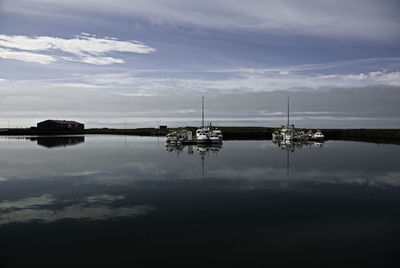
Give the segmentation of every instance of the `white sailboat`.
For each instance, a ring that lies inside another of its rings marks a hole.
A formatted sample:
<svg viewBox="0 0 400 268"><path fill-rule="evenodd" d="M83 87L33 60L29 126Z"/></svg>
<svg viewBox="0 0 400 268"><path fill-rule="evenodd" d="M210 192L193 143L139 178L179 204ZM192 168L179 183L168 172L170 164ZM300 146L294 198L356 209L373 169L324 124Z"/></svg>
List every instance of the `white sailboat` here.
<svg viewBox="0 0 400 268"><path fill-rule="evenodd" d="M205 97L203 95L202 100L202 127L196 130L196 135L197 143L208 143L210 140L210 129L204 125L204 101Z"/></svg>
<svg viewBox="0 0 400 268"><path fill-rule="evenodd" d="M294 126L295 125L290 125L289 105L289 98L288 96L287 111L287 124L283 126L278 130L274 131L273 135L272 133L272 138L275 140L291 141L295 139L296 139L296 132Z"/></svg>

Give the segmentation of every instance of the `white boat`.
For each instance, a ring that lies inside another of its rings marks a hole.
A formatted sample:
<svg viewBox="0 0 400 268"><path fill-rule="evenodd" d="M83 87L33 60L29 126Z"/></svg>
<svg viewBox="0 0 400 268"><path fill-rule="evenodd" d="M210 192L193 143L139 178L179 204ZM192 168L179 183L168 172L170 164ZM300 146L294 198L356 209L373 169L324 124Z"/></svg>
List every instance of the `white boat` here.
<svg viewBox="0 0 400 268"><path fill-rule="evenodd" d="M218 136L220 139L221 140L223 140L223 136L222 131L217 129L216 131L215 129L215 132Z"/></svg>
<svg viewBox="0 0 400 268"><path fill-rule="evenodd" d="M197 143L207 143L211 142L214 143L218 143L222 141L223 137L221 130L215 129L211 126L211 122L208 127L205 127L204 120L204 99L205 98L203 95L202 100L202 127L196 130L196 137Z"/></svg>
<svg viewBox="0 0 400 268"><path fill-rule="evenodd" d="M290 125L289 102L289 98L288 96L287 109L287 124L276 130L272 133L272 139L275 141L298 141L315 140L319 140L324 139L324 135L319 131L315 133L314 133L310 129L306 134L304 131L298 130L295 129L294 125Z"/></svg>
<svg viewBox="0 0 400 268"><path fill-rule="evenodd" d="M217 129L213 129L215 130L212 130L210 137L211 140L211 137L214 137L215 140L218 140L216 139L217 137L219 141L222 141L223 139L223 135L221 131L222 130Z"/></svg>
<svg viewBox="0 0 400 268"><path fill-rule="evenodd" d="M210 140L210 132L209 128L204 127L202 128L197 129L196 134L197 142L200 143L208 143Z"/></svg>
<svg viewBox="0 0 400 268"><path fill-rule="evenodd" d="M288 126L283 126L280 131L280 132L282 136L283 140L290 140L290 141L295 139L296 137L295 128L294 130L294 125L286 125Z"/></svg>
<svg viewBox="0 0 400 268"><path fill-rule="evenodd" d="M319 130L313 135L313 139L317 140L321 140L325 138L324 137L323 133Z"/></svg>
<svg viewBox="0 0 400 268"><path fill-rule="evenodd" d="M282 140L286 141L287 140L291 141L297 139L295 130L294 125L290 125L289 116L289 97L288 97L287 116L287 124L283 126L272 134L272 138L275 140Z"/></svg>
<svg viewBox="0 0 400 268"><path fill-rule="evenodd" d="M210 135L210 139L209 137L211 143L219 143L223 140L222 139L218 133L218 131L212 131Z"/></svg>
<svg viewBox="0 0 400 268"><path fill-rule="evenodd" d="M196 137L197 143L208 143L210 140L210 129L204 125L204 97L205 99L204 95L202 98L202 124L201 128L197 129L196 132Z"/></svg>

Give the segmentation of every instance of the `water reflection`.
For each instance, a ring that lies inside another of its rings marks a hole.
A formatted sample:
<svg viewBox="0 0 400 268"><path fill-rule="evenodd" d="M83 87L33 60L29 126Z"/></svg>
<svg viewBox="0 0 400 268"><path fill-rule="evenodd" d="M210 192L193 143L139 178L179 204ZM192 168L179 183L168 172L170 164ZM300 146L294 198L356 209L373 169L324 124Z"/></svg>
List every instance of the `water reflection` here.
<svg viewBox="0 0 400 268"><path fill-rule="evenodd" d="M215 154L219 152L223 147L222 143L216 143L214 144L199 144L197 145L197 149L196 151L201 155L205 155L210 153L215 153Z"/></svg>
<svg viewBox="0 0 400 268"><path fill-rule="evenodd" d="M214 143L212 144L198 144L197 147L197 152L200 154L202 163L202 176L205 177L205 157L206 155L209 156L210 152L216 154L222 149L222 143Z"/></svg>
<svg viewBox="0 0 400 268"><path fill-rule="evenodd" d="M47 256L55 256L78 263L80 257L90 261L90 265L104 264L102 256L109 258L108 266L124 266L114 263L122 259L128 263L139 258L146 264L151 260L160 260L155 266L172 266L169 260L180 260L186 255L185 264L208 258L207 267L217 263L240 264L253 267L268 267L270 258L276 258L279 264L290 256L304 256L305 264L319 256L323 260L315 267L325 267L323 261L339 260L338 256L355 256L356 260L376 256L365 252L378 252L376 259L380 262L389 256L397 256L399 216L400 167L398 163L400 156L399 146L337 141L328 141L321 146L316 144L275 144L270 141L227 141L222 145L200 146L194 145L166 147L154 137L112 136L93 135L85 137L85 145L76 150L42 150L28 140L4 141L0 136L0 243L1 249L0 263L8 261L11 267L26 267L30 264L15 265L15 260L25 260L34 264L46 261ZM345 263L335 263L334 267L366 267ZM297 257L292 264L271 266L296 266L299 262ZM75 252L70 249L78 242L82 241ZM55 261L45 266L56 267ZM285 175L289 165L290 176Z"/></svg>
<svg viewBox="0 0 400 268"><path fill-rule="evenodd" d="M211 154L216 154L222 149L223 145L222 143L217 143L201 144L193 145L177 144L165 143L166 149L169 153L176 153L177 156L181 153L185 151L187 155L193 155L195 151L200 156L201 160L202 172L202 177L205 177L205 156L209 157L211 152Z"/></svg>
<svg viewBox="0 0 400 268"><path fill-rule="evenodd" d="M273 143L283 150L288 150L286 151L294 152L295 150L295 148L313 148L311 147L319 148L323 147L324 142L318 141L300 141L280 140L272 140Z"/></svg>
<svg viewBox="0 0 400 268"><path fill-rule="evenodd" d="M286 176L290 176L290 157L289 152L294 154L296 147L297 149L308 148L321 148L323 145L323 141L310 141L302 140L296 141L290 140L272 139L272 142L278 146L280 148L285 151L286 151Z"/></svg>
<svg viewBox="0 0 400 268"><path fill-rule="evenodd" d="M129 217L145 215L155 208L145 205L119 205L115 203L126 198L121 195L95 194L90 196L78 197L67 199L57 198L51 194L43 194L45 195L24 198L16 200L3 200L0 204L0 226L12 223L28 223L33 221L45 223L49 223L61 220L69 219L82 220L103 220L120 217Z"/></svg>
<svg viewBox="0 0 400 268"><path fill-rule="evenodd" d="M186 153L189 154L189 155L194 153L194 148L193 150L194 145L190 145L176 144L166 143L165 146L166 146L166 150L170 153L174 153L179 154L183 152L186 147Z"/></svg>
<svg viewBox="0 0 400 268"><path fill-rule="evenodd" d="M175 144L167 143L165 144L166 150L170 153L174 153L179 154L183 152L185 152L189 155L194 154L195 150L198 154L202 155L205 155L210 152L212 153L216 153L221 150L223 146L222 143L208 144L187 145L183 144Z"/></svg>
<svg viewBox="0 0 400 268"><path fill-rule="evenodd" d="M37 136L39 137L30 137L29 140L32 141L37 141L37 144L44 147L48 148L63 147L75 145L86 142L85 141L85 137L83 136L49 136L43 137Z"/></svg>

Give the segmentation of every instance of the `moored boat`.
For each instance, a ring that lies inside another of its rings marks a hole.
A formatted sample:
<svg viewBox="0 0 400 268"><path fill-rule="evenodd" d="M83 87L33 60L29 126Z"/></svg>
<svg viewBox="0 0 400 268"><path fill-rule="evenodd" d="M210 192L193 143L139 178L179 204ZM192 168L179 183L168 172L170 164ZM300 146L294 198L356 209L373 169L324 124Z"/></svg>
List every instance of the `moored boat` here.
<svg viewBox="0 0 400 268"><path fill-rule="evenodd" d="M323 140L324 138L324 134L319 130L313 135L313 139L316 140Z"/></svg>
<svg viewBox="0 0 400 268"><path fill-rule="evenodd" d="M196 133L197 143L208 143L210 140L210 132L209 128L204 127L202 128L197 129Z"/></svg>
<svg viewBox="0 0 400 268"><path fill-rule="evenodd" d="M203 95L202 100L202 122L201 127L196 130L196 137L197 143L208 143L212 142L213 143L217 143L222 141L223 137L221 130L215 129L210 125L206 127L204 121L204 101L205 97Z"/></svg>
<svg viewBox="0 0 400 268"><path fill-rule="evenodd" d="M213 143L217 143L221 142L222 139L220 139L220 136L219 136L217 131L211 131L210 138L210 142Z"/></svg>
<svg viewBox="0 0 400 268"><path fill-rule="evenodd" d="M214 143L222 142L223 138L223 136L221 130L215 129L211 131L210 138L210 140L213 144Z"/></svg>
<svg viewBox="0 0 400 268"><path fill-rule="evenodd" d="M287 124L276 130L272 133L272 139L275 141L281 141L285 142L288 141L292 141L299 142L297 141L318 140L323 140L324 136L320 130L314 133L310 129L306 134L305 132L300 130L296 130L293 124L291 125L290 126L289 105L289 98L288 96L287 109Z"/></svg>

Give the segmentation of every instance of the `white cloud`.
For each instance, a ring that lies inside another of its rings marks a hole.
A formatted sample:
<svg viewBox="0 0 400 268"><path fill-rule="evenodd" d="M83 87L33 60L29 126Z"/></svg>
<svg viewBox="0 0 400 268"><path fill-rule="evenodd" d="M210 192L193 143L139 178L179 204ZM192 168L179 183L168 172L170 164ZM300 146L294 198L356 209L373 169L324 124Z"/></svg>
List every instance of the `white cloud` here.
<svg viewBox="0 0 400 268"><path fill-rule="evenodd" d="M369 65L378 66L387 66L393 64L399 65L400 57L389 57L387 58L367 58L352 60L330 62L324 63L310 64L306 64L287 66L280 66L264 68L247 68L225 69L220 69L210 70L207 72L216 73L247 73L256 74L275 73L286 74L286 72L293 73L291 72L314 71L319 71L332 69L343 68L359 68L363 66ZM378 74L381 72L377 71L376 73Z"/></svg>
<svg viewBox="0 0 400 268"><path fill-rule="evenodd" d="M0 57L30 62L35 62L43 64L47 64L56 61L56 57L37 53L27 52L28 51L45 51L48 53L54 53L59 52L71 54L75 57L58 57L66 60L77 61L97 65L104 65L116 63L124 63L123 59L107 56L107 53L129 53L146 54L155 52L155 49L137 41L121 41L114 38L97 38L93 36L88 36L88 34L78 35L72 39L68 39L45 36L40 36L32 37L0 34Z"/></svg>
<svg viewBox="0 0 400 268"><path fill-rule="evenodd" d="M54 83L50 85L56 87L74 88L99 88L99 86L93 84L83 83Z"/></svg>
<svg viewBox="0 0 400 268"><path fill-rule="evenodd" d="M231 73L225 77L217 79L202 78L195 75L191 78L179 78L180 73L171 73L171 77L162 78L152 75L147 77L139 76L134 72L110 73L100 73L92 75L76 75L64 78L59 81L54 80L46 81L4 81L0 85L3 90L0 95L10 101L15 97L21 102L21 96L17 96L22 88L47 88L47 91L37 91L36 98L43 98L40 94L47 94L57 92L60 96L66 94L65 89L79 90L81 95L87 94L91 91L102 94L95 98L102 102L114 95L123 96L172 96L204 94L210 94L217 93L230 94L260 92L269 92L283 90L301 91L318 90L325 90L333 88L347 88L377 86L400 86L400 71L389 72L375 71L366 73L332 74L321 75L317 74L305 74L293 72L283 75L278 72L272 73ZM32 96L31 89L23 97ZM37 101L35 99L29 101Z"/></svg>
<svg viewBox="0 0 400 268"><path fill-rule="evenodd" d="M108 52L127 52L144 54L153 52L156 50L137 41L120 41L113 38L96 38L91 36L79 35L72 39L67 39L45 36L30 37L26 36L18 36L0 35L0 46L25 50L42 51L52 49L56 49L73 54L82 55L90 54L99 55Z"/></svg>
<svg viewBox="0 0 400 268"><path fill-rule="evenodd" d="M157 95L170 94L185 94L189 89L191 93L212 92L219 91L225 93L270 92L268 91L306 89L312 90L337 87L340 88L361 87L377 85L400 86L400 71L386 73L379 71L375 72L354 74L333 74L329 75L285 73L283 74L259 73L241 74L236 77L216 80L193 78L194 79L182 78L154 78L136 77L128 73L103 74L89 75L82 77L85 84L101 87L110 87L119 88L118 94L129 96L129 94L141 92L141 94L153 94Z"/></svg>
<svg viewBox="0 0 400 268"><path fill-rule="evenodd" d="M375 71L377 72L361 73L360 74L332 75L320 76L321 79L326 79L330 81L336 81L336 83L344 84L348 83L348 86L356 86L381 85L400 86L400 72L398 71L386 73L379 71Z"/></svg>
<svg viewBox="0 0 400 268"><path fill-rule="evenodd" d="M126 72L122 73L105 73L93 75L86 75L83 77L84 81L98 85L131 85L135 83L140 79L135 77L131 74Z"/></svg>
<svg viewBox="0 0 400 268"><path fill-rule="evenodd" d="M0 48L0 58L17 60L27 62L38 63L43 64L47 64L57 61L54 57L47 55L22 51L15 51L13 50Z"/></svg>
<svg viewBox="0 0 400 268"><path fill-rule="evenodd" d="M105 57L98 57L86 56L81 59L82 62L97 65L105 65L117 63L124 63L125 61L119 58Z"/></svg>

